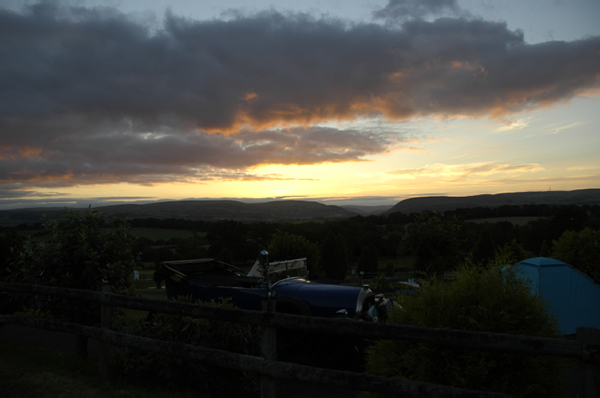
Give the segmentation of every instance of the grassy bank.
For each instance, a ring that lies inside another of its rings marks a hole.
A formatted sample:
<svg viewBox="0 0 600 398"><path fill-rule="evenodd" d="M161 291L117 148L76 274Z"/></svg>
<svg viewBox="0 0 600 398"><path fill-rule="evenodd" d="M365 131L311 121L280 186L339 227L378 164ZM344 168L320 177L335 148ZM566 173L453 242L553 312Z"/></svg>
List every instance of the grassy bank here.
<svg viewBox="0 0 600 398"><path fill-rule="evenodd" d="M0 341L0 395L8 397L35 397L39 396L52 397L86 396L93 397L183 397L200 396L196 393L187 391L177 392L157 389L155 385L151 388L122 379L113 375L107 383L99 383L97 358L91 357L83 361L70 352L66 352L11 342ZM136 293L142 296L162 299L166 299L164 292L157 293L153 281L148 277L146 281L136 283ZM124 316L130 321L145 317L148 312L124 309Z"/></svg>
<svg viewBox="0 0 600 398"><path fill-rule="evenodd" d="M0 342L0 389L2 396L9 397L17 396L22 397L36 396L55 397L85 396L90 397L184 397L199 396L191 392L181 392L163 391L131 383L125 380L113 377L109 382L99 384L97 358L88 358L85 362L71 354L51 349L47 349L14 343Z"/></svg>

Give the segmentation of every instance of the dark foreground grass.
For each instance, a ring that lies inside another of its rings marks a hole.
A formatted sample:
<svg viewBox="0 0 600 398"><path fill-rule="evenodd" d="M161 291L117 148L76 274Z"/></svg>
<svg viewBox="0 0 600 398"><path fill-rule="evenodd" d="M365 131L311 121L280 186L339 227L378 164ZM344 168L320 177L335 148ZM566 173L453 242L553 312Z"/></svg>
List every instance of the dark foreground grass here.
<svg viewBox="0 0 600 398"><path fill-rule="evenodd" d="M0 342L0 395L4 397L69 397L73 396L100 397L183 397L202 396L191 391L174 392L170 391L162 391L156 387L150 388L143 385L135 384L114 376L107 382L99 384L97 358L89 358L84 362L72 354L50 349L35 347L13 343Z"/></svg>

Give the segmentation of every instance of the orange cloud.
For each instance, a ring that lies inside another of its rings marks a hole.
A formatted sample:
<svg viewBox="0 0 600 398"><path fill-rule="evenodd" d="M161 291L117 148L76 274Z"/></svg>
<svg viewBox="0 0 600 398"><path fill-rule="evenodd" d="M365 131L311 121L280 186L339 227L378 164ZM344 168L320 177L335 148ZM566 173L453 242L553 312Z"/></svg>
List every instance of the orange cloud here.
<svg viewBox="0 0 600 398"><path fill-rule="evenodd" d="M39 147L27 147L29 146L18 147L5 145L0 147L0 160L14 160L18 158L22 159L38 157L42 154L43 149Z"/></svg>
<svg viewBox="0 0 600 398"><path fill-rule="evenodd" d="M13 182L17 181L27 183L32 183L67 182L75 180L73 174L61 174L63 175L53 174L49 175L42 172L21 171L23 172L17 172L9 173L6 178L0 179L0 182Z"/></svg>
<svg viewBox="0 0 600 398"><path fill-rule="evenodd" d="M250 93L246 93L242 98L244 101L249 102L253 101L258 99L258 94L254 92L248 92Z"/></svg>
<svg viewBox="0 0 600 398"><path fill-rule="evenodd" d="M18 149L20 155L25 158L38 157L42 152L42 148L32 147L22 147Z"/></svg>

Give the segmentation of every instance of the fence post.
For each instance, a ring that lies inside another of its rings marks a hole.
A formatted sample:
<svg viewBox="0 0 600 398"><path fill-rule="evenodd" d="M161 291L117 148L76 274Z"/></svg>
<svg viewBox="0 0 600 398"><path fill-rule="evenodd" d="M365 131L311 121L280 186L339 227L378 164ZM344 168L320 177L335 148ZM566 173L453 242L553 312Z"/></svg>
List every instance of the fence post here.
<svg viewBox="0 0 600 398"><path fill-rule="evenodd" d="M264 359L269 360L276 360L276 353L277 349L276 344L276 329L272 327L264 327L263 329L261 347L261 354ZM276 390L276 380L266 376L261 376L261 398L274 398ZM264 300L262 303L262 312L275 313L275 301L271 300Z"/></svg>
<svg viewBox="0 0 600 398"><path fill-rule="evenodd" d="M99 370L99 379L100 383L107 381L108 377L108 365L110 345L104 341L100 341L100 349L98 362ZM111 307L102 304L101 309L101 329L106 330L110 330L111 324ZM102 286L102 294L108 294L112 291L110 285L106 284Z"/></svg>
<svg viewBox="0 0 600 398"><path fill-rule="evenodd" d="M576 336L578 341L582 342L584 351L584 359L580 363L579 386L578 397L597 397L600 390L600 329L588 327L578 327Z"/></svg>

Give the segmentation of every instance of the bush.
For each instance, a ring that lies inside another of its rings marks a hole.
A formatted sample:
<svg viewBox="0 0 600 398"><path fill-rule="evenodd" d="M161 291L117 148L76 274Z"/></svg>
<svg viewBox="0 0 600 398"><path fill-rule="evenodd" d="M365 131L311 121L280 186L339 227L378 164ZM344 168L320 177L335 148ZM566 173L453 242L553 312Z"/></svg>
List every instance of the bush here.
<svg viewBox="0 0 600 398"><path fill-rule="evenodd" d="M106 220L101 212L90 209L86 211L65 210L63 219L49 221L45 227L48 236L41 239L28 239L21 248L14 248L14 260L10 266L11 274L9 278L10 282L38 284L85 290L101 291L104 284L110 284L113 292L126 293L133 282L133 275L135 267L135 256L132 250L132 239L128 233L128 225L116 219ZM65 319L88 325L98 325L100 318L100 305L88 303L82 304L76 301L41 295L35 298L31 305L46 315L59 319Z"/></svg>
<svg viewBox="0 0 600 398"><path fill-rule="evenodd" d="M177 390L187 390L192 389L197 392L218 391L220 396L246 396L257 393L257 386L254 375L204 364L172 355L163 355L131 348L127 348L118 352L110 366L116 374L151 385L159 385ZM259 356L259 332L257 327L249 325L228 322L214 321L186 316L163 314L150 314L148 318L128 327L126 332L139 336L163 340L171 342L212 348L250 355ZM202 304L234 307L229 303L218 303L212 302ZM187 301L179 297L180 301Z"/></svg>
<svg viewBox="0 0 600 398"><path fill-rule="evenodd" d="M552 252L552 257L564 262L576 268L589 276L597 282L600 282L600 230L595 230L590 228L586 228L579 232L567 231L557 240L553 241Z"/></svg>
<svg viewBox="0 0 600 398"><path fill-rule="evenodd" d="M404 255L413 255L415 260L414 266L421 274L428 278L434 277L448 271L455 269L460 262L461 245L464 241L460 238L462 231L462 223L455 217L446 217L442 218L438 215L426 212L415 215L408 229L408 237L402 240L402 251Z"/></svg>
<svg viewBox="0 0 600 398"><path fill-rule="evenodd" d="M397 324L437 328L444 328L550 337L559 337L560 333L555 320L549 315L546 305L539 297L530 295L530 287L512 271L503 269L497 266L486 269L472 266L462 266L456 274L456 279L453 283L439 281L423 286L416 296L405 296L399 301L402 307L391 314L389 322ZM391 377L398 377L471 389L501 392L526 396L555 394L559 392L560 369L555 358L514 353L463 348L447 348L431 344L381 340L377 342L368 353L368 372Z"/></svg>
<svg viewBox="0 0 600 398"><path fill-rule="evenodd" d="M330 231L325 238L321 246L321 259L325 274L325 278L333 280L341 280L345 279L348 267L348 259L344 242L342 237L334 235L334 233Z"/></svg>
<svg viewBox="0 0 600 398"><path fill-rule="evenodd" d="M318 245L312 243L302 236L295 235L277 230L268 246L269 260L274 262L306 257L308 266L309 274L311 279L320 279L323 275L321 265Z"/></svg>
<svg viewBox="0 0 600 398"><path fill-rule="evenodd" d="M377 273L378 269L378 257L377 250L374 244L370 244L363 247L361 254L359 258L358 269L359 272L370 273Z"/></svg>

